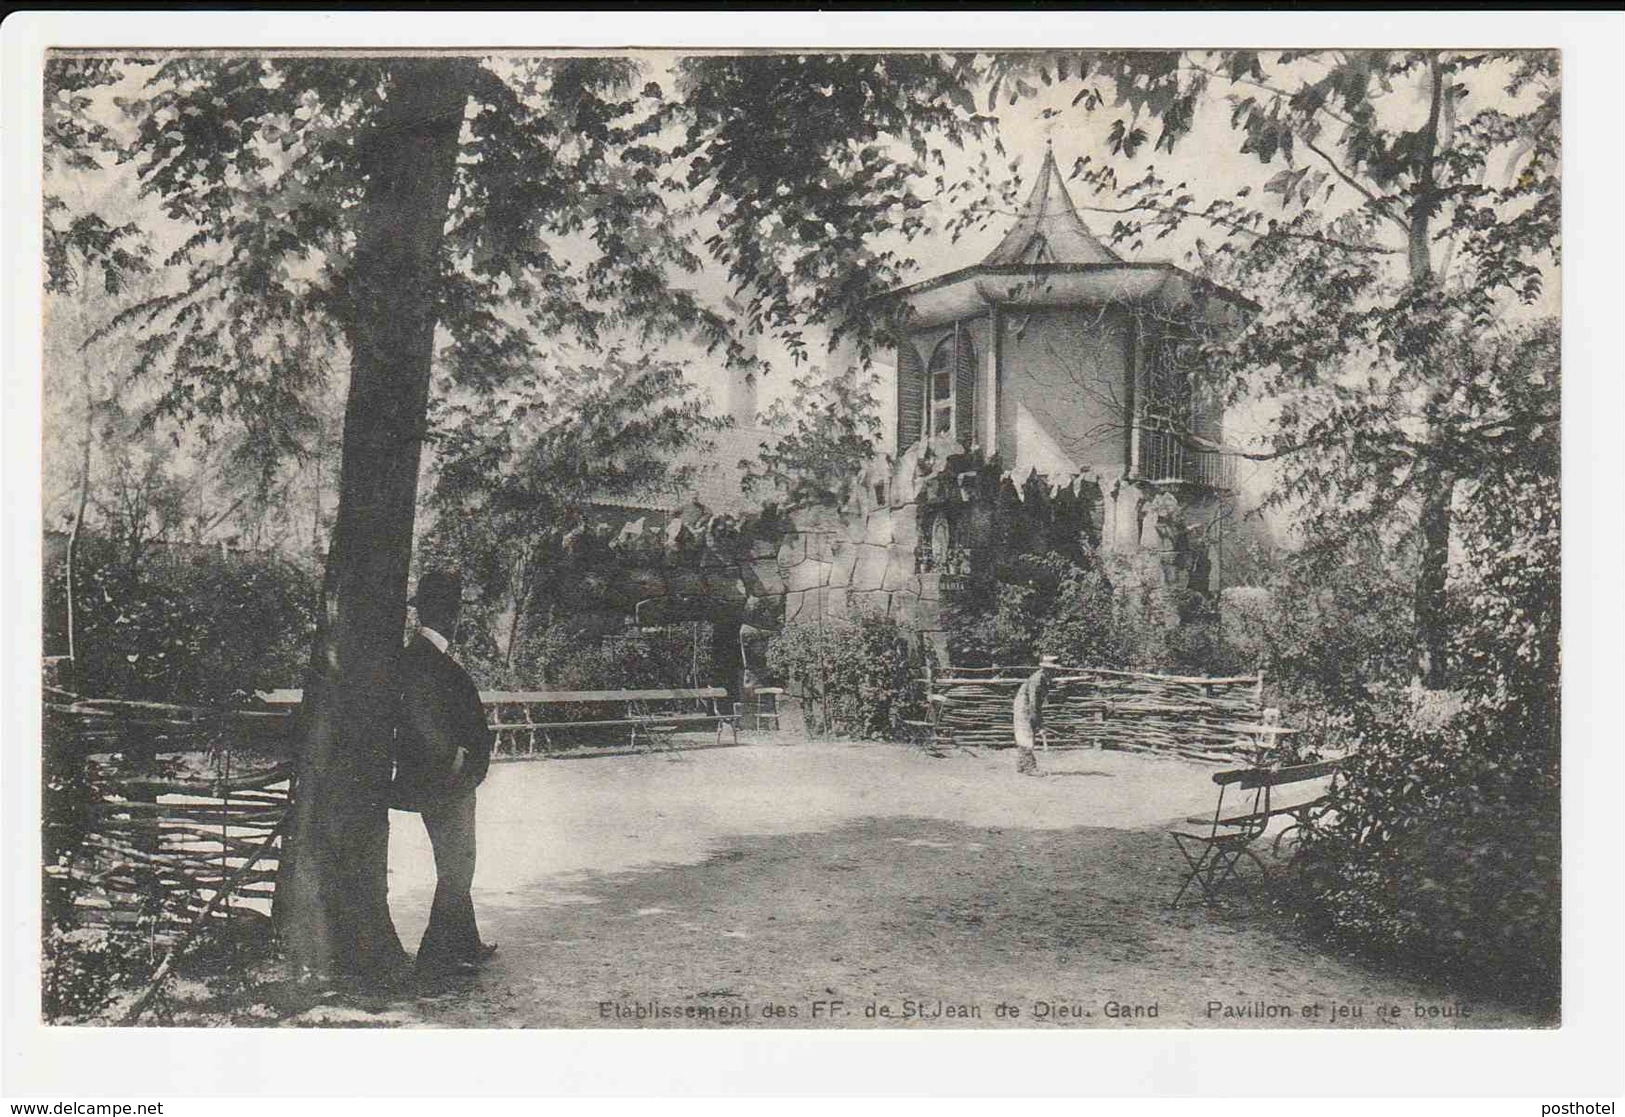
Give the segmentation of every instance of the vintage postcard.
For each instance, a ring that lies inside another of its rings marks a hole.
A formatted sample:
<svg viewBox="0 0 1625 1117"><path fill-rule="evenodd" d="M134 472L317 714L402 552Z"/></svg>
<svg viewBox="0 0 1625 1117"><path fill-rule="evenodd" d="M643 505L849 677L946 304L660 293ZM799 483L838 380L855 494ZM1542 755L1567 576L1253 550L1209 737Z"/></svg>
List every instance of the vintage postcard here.
<svg viewBox="0 0 1625 1117"><path fill-rule="evenodd" d="M1564 57L1554 46L1475 47L1090 47L458 48L53 46L43 52L41 319L39 1021L47 1027L996 1031L1544 1030L1564 1024L1562 616Z"/></svg>
<svg viewBox="0 0 1625 1117"><path fill-rule="evenodd" d="M1549 50L407 55L64 50L46 58L45 550L47 1017L125 1021L504 1026L1533 1027L1557 1022L1560 63Z"/></svg>

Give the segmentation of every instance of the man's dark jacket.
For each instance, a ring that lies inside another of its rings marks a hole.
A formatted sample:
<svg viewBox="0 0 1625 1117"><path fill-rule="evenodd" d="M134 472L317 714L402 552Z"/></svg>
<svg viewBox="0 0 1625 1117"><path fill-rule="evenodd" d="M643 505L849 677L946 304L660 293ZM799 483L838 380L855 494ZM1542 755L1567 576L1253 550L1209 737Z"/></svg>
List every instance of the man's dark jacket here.
<svg viewBox="0 0 1625 1117"><path fill-rule="evenodd" d="M425 806L477 787L487 773L493 741L474 682L462 668L421 634L415 634L401 655L398 671L400 702L395 738L395 774L390 805L399 810L421 811ZM452 773L458 747L467 750L461 771Z"/></svg>

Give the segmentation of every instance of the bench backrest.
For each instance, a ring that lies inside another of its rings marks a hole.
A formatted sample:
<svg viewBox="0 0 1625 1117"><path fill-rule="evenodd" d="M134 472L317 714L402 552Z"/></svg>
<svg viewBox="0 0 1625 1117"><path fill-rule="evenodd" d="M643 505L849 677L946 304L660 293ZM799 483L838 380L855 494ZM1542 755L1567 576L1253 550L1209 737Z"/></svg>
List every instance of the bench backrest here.
<svg viewBox="0 0 1625 1117"><path fill-rule="evenodd" d="M1340 763L1334 759L1275 769L1259 769L1255 768L1232 770L1215 773L1212 778L1215 783L1221 786L1237 785L1238 789L1247 790L1286 785L1324 777L1335 773Z"/></svg>
<svg viewBox="0 0 1625 1117"><path fill-rule="evenodd" d="M558 704L639 701L659 701L721 699L727 697L727 689L719 687L636 690L632 689L585 691L481 691L481 702L487 705L506 704Z"/></svg>
<svg viewBox="0 0 1625 1117"><path fill-rule="evenodd" d="M483 705L512 704L561 704L629 701L654 701L720 699L727 698L728 691L721 687L667 689L578 691L480 691L480 698ZM280 689L259 694L262 700L271 706L298 706L302 700L302 691L295 689Z"/></svg>

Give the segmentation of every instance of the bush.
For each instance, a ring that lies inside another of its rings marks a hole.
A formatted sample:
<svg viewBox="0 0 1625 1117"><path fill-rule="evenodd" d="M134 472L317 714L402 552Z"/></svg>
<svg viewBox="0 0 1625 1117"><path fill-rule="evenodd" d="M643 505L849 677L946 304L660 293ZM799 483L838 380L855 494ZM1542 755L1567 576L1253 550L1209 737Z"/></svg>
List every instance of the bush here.
<svg viewBox="0 0 1625 1117"><path fill-rule="evenodd" d="M534 689L543 685L564 690L637 689L691 686L697 678L702 686L714 673L711 627L703 624L697 636L686 626L674 626L651 633L628 634L618 629L608 634L583 623L562 622L524 630L511 663L506 663L480 614L467 609L459 632L458 659L483 689Z"/></svg>
<svg viewBox="0 0 1625 1117"><path fill-rule="evenodd" d="M47 929L42 945L42 1016L55 1024L91 1020L101 1013L119 993L137 986L151 975L163 953L145 935L113 932L103 928L73 928L58 926Z"/></svg>
<svg viewBox="0 0 1625 1117"><path fill-rule="evenodd" d="M1560 824L1556 738L1532 740L1506 733L1507 727L1483 708L1473 708L1431 730L1417 729L1414 718L1388 720L1358 715L1357 746L1344 765L1345 778L1328 821L1306 835L1292 900L1313 927L1347 945L1418 968L1432 977L1449 976L1493 993L1555 1006L1559 991L1560 931Z"/></svg>
<svg viewBox="0 0 1625 1117"><path fill-rule="evenodd" d="M809 730L815 734L888 739L899 737L903 720L923 718L925 699L923 664L909 651L918 641L893 618L867 614L854 620L788 626L769 641L768 667L801 697Z"/></svg>
<svg viewBox="0 0 1625 1117"><path fill-rule="evenodd" d="M229 704L259 690L298 685L308 661L318 589L314 576L273 555L220 555L202 551L182 558L155 550L133 567L119 560L114 547L103 539L87 537L76 562L74 690L94 696L201 704ZM60 563L47 573L45 646L66 649L66 570Z"/></svg>
<svg viewBox="0 0 1625 1117"><path fill-rule="evenodd" d="M1295 743L1311 751L1346 739L1353 726L1353 711L1381 702L1380 694L1402 692L1411 674L1413 573L1401 548L1385 546L1377 539L1362 536L1332 553L1306 552L1287 557L1262 586L1228 587L1221 594L1218 647L1203 653L1217 673L1262 671L1265 679L1264 705L1281 709L1284 720L1301 731ZM1397 704L1390 709L1394 717L1403 717L1404 708Z"/></svg>
<svg viewBox="0 0 1625 1117"><path fill-rule="evenodd" d="M117 930L101 927L51 926L42 941L42 1017L55 1024L107 1023L121 1017L137 994L145 990L171 947L140 927ZM226 1023L219 1010L238 1003L247 1006L246 1019L231 1022L256 1023L268 1013L253 1008L267 980L275 980L279 970L268 919L238 911L230 921L216 921L187 943L170 974L149 1000L140 1019L143 1024Z"/></svg>
<svg viewBox="0 0 1625 1117"><path fill-rule="evenodd" d="M993 580L974 586L951 603L945 616L950 653L956 665L1033 664L1041 654L1055 654L1068 664L1117 665L1124 661L1124 650L1110 582L1092 562L1081 564L1056 551L1017 555L1000 566Z"/></svg>
<svg viewBox="0 0 1625 1117"><path fill-rule="evenodd" d="M1203 613L1194 594L1169 594L1164 600L1184 621L1171 629L1152 620L1153 606L1147 596L1166 591L1115 587L1093 552L1086 548L1076 558L1057 552L1019 555L1002 565L993 580L952 602L946 617L950 651L955 663L970 666L1035 663L1040 655L1053 655L1067 665L1230 674L1251 662L1225 638L1214 618Z"/></svg>

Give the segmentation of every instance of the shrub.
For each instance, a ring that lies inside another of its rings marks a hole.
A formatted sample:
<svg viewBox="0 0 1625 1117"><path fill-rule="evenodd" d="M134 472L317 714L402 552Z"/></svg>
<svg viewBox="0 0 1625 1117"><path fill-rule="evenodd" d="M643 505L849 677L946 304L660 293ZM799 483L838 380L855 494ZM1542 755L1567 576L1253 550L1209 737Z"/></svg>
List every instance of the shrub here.
<svg viewBox="0 0 1625 1117"><path fill-rule="evenodd" d="M1112 586L1102 571L1069 564L1061 571L1052 613L1044 625L1036 645L1039 654L1056 655L1063 663L1105 666L1122 666L1130 654L1125 639L1125 630L1117 615Z"/></svg>
<svg viewBox="0 0 1625 1117"><path fill-rule="evenodd" d="M950 604L945 616L950 652L955 663L970 666L1034 663L1041 654L1055 654L1065 662L1116 666L1124 659L1111 584L1093 562L1079 563L1058 552L1020 554L1001 564L992 580L973 585Z"/></svg>
<svg viewBox="0 0 1625 1117"><path fill-rule="evenodd" d="M1265 683L1264 705L1280 708L1287 722L1302 731L1294 743L1311 750L1345 739L1353 725L1352 711L1380 702L1382 693L1400 692L1409 678L1414 641L1411 612L1413 578L1403 554L1373 538L1359 537L1330 555L1315 551L1291 555L1271 572L1266 586L1228 587L1222 592L1216 646L1188 658L1203 658L1214 673L1263 671ZM1199 643L1209 637L1193 632L1178 638ZM1393 717L1404 716L1401 706L1392 707Z"/></svg>
<svg viewBox="0 0 1625 1117"><path fill-rule="evenodd" d="M1042 623L1038 615L1037 591L1031 586L992 581L968 593L962 591L944 611L950 657L954 663L966 666L987 666L998 663L1023 664L1033 662Z"/></svg>
<svg viewBox="0 0 1625 1117"><path fill-rule="evenodd" d="M1336 813L1306 836L1292 900L1315 928L1348 945L1501 994L1555 1006L1559 988L1560 918L1560 819L1555 737L1534 740L1507 733L1507 726L1482 708L1474 708L1433 729L1417 729L1415 720L1358 716L1357 746L1344 765L1345 779L1336 800Z"/></svg>
<svg viewBox="0 0 1625 1117"><path fill-rule="evenodd" d="M47 929L42 945L42 1015L51 1022L64 1023L89 1020L100 1014L119 993L138 985L153 972L163 951L156 949L148 936L110 931L104 928L54 926Z"/></svg>
<svg viewBox="0 0 1625 1117"><path fill-rule="evenodd" d="M995 578L952 602L945 619L953 662L969 666L1035 663L1040 655L1052 655L1069 665L1229 674L1250 661L1228 641L1214 619L1197 609L1197 594L1170 594L1152 603L1150 595L1167 593L1141 586L1115 587L1094 553L1086 548L1076 558L1057 552L1019 555L1000 566ZM1151 616L1163 602L1185 622L1168 629Z"/></svg>
<svg viewBox="0 0 1625 1117"><path fill-rule="evenodd" d="M899 737L902 720L922 718L925 699L923 667L910 650L918 641L893 618L865 614L854 620L785 626L768 644L768 663L771 670L802 697L808 727L814 734L887 739Z"/></svg>
<svg viewBox="0 0 1625 1117"><path fill-rule="evenodd" d="M458 659L483 689L533 689L542 685L565 690L634 689L690 686L696 677L702 684L714 674L714 660L710 625L702 625L697 635L686 626L675 626L652 633L627 634L617 631L607 635L593 626L565 621L524 630L511 663L506 662L479 615L466 610L459 634Z"/></svg>
<svg viewBox="0 0 1625 1117"><path fill-rule="evenodd" d="M155 550L134 566L121 562L109 541L87 537L76 562L74 689L89 695L210 705L234 702L259 689L299 685L309 654L317 590L315 577L274 555L219 555L202 551L181 558ZM46 647L65 647L66 588L65 567L61 563L46 573Z"/></svg>

